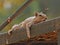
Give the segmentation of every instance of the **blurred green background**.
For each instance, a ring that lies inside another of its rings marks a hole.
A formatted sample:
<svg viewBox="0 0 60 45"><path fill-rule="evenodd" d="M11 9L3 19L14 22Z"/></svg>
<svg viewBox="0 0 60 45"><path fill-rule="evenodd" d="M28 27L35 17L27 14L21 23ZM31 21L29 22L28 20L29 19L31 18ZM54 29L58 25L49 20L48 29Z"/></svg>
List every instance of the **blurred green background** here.
<svg viewBox="0 0 60 45"><path fill-rule="evenodd" d="M5 32L9 30L10 28L11 30L11 28L14 24L18 24L19 23L28 17L32 16L33 14L34 16L34 12L43 10L44 8L48 8L48 11L46 13L48 17L48 20L51 19L55 18L60 16L60 0L34 0L24 11L19 15L21 16L19 16L15 19L2 30L1 32ZM0 0L0 24L1 24L10 16L20 7L27 1L29 0Z"/></svg>

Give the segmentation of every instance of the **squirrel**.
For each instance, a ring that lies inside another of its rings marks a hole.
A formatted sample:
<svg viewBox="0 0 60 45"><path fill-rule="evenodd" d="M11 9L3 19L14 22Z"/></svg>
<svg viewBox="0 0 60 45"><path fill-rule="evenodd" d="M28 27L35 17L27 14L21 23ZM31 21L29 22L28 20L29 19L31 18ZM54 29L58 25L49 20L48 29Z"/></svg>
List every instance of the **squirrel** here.
<svg viewBox="0 0 60 45"><path fill-rule="evenodd" d="M9 35L11 35L11 32L14 30L19 30L21 27L26 28L26 33L28 38L31 38L30 33L30 28L32 24L36 24L41 22L46 21L47 17L47 15L42 12L38 13L40 12L36 12L33 14L35 15L26 19L20 23L13 26L8 32Z"/></svg>

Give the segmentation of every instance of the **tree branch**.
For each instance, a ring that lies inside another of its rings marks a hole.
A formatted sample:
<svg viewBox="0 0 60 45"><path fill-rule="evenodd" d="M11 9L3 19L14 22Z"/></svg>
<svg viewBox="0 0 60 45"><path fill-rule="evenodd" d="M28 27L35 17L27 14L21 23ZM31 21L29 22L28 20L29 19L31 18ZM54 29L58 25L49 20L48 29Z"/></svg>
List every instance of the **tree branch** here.
<svg viewBox="0 0 60 45"><path fill-rule="evenodd" d="M21 12L25 10L24 9L34 0L28 0L25 4L16 11L12 16L8 17L8 19L0 25L0 31L6 26L14 19L20 14L23 13Z"/></svg>

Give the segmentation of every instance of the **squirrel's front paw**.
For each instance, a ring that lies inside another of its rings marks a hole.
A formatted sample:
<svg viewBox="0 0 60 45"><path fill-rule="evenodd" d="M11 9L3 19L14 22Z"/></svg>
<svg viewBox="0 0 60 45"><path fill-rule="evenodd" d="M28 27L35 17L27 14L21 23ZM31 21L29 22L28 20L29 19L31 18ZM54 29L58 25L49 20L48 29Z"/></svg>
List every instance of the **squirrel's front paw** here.
<svg viewBox="0 0 60 45"><path fill-rule="evenodd" d="M8 35L12 35L12 30L9 30L8 33Z"/></svg>

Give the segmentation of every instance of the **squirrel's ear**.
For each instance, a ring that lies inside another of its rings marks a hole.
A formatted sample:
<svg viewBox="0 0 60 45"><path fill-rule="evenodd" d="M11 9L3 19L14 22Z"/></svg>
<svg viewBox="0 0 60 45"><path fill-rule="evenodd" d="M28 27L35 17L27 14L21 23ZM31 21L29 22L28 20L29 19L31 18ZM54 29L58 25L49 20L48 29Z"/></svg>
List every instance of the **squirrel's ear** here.
<svg viewBox="0 0 60 45"><path fill-rule="evenodd" d="M33 15L38 16L39 12L35 12L35 14Z"/></svg>

